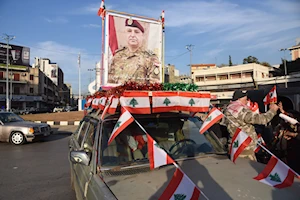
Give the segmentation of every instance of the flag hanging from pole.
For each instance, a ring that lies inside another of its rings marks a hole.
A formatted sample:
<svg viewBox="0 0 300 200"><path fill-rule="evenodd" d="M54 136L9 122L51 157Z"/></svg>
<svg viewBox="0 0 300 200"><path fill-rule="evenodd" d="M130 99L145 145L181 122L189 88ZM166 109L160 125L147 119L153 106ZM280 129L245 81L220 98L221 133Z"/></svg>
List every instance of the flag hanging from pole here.
<svg viewBox="0 0 300 200"><path fill-rule="evenodd" d="M164 27L165 18L165 14L163 9L161 16L162 28L164 32L165 26Z"/></svg>
<svg viewBox="0 0 300 200"><path fill-rule="evenodd" d="M259 144L264 145L265 147L265 143L260 133L259 135L258 133L257 138L258 136L257 145L254 151L256 154L261 148Z"/></svg>
<svg viewBox="0 0 300 200"><path fill-rule="evenodd" d="M106 8L105 10L104 0L102 0L100 6L100 7L97 14L99 15L97 16L100 16L103 20L105 16Z"/></svg>
<svg viewBox="0 0 300 200"><path fill-rule="evenodd" d="M291 186L293 183L295 174L293 173L291 169L280 160L276 157L272 156L265 168L258 176L254 177L254 179L271 186L277 188L283 188Z"/></svg>
<svg viewBox="0 0 300 200"><path fill-rule="evenodd" d="M169 184L159 199L159 200L180 199L198 200L200 196L201 191L199 189L189 178L181 169L177 168Z"/></svg>
<svg viewBox="0 0 300 200"><path fill-rule="evenodd" d="M229 153L232 161L235 162L235 161L242 151L251 143L252 139L244 132L239 128L237 128L235 133L233 137L232 138L232 142L230 147L230 151Z"/></svg>
<svg viewBox="0 0 300 200"><path fill-rule="evenodd" d="M204 121L199 131L200 133L201 134L202 134L207 130L214 124L220 120L224 115L223 113L216 108L214 107L209 113L207 117Z"/></svg>

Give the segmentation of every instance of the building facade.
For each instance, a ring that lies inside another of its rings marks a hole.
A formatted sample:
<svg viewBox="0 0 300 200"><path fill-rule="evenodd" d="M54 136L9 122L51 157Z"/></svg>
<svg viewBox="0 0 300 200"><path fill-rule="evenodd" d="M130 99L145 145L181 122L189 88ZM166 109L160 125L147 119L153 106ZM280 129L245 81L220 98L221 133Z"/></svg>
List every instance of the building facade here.
<svg viewBox="0 0 300 200"><path fill-rule="evenodd" d="M296 41L296 45L293 46L287 49L291 51L291 57L292 61L294 61L298 59L299 57L300 59L300 38L297 38Z"/></svg>

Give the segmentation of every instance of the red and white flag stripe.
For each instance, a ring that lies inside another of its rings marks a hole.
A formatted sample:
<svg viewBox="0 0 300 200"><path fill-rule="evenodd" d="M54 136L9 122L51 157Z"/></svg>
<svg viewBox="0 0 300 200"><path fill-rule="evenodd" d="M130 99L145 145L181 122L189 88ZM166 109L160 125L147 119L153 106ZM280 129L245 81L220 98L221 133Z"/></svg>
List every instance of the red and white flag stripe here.
<svg viewBox="0 0 300 200"><path fill-rule="evenodd" d="M158 91L154 91L156 92L152 92L152 111L153 113L160 112L166 112L174 110L177 110L179 105L180 105L180 101L179 99L178 92L172 92Z"/></svg>
<svg viewBox="0 0 300 200"><path fill-rule="evenodd" d="M109 26L108 24L109 28L109 45L110 55L114 56L115 54L115 52L118 48L118 41L117 37L115 24L114 20L114 16L110 15L109 16Z"/></svg>
<svg viewBox="0 0 300 200"><path fill-rule="evenodd" d="M107 112L110 114L115 114L117 108L119 103L119 98L115 97L113 97L111 101L111 103L109 107Z"/></svg>
<svg viewBox="0 0 300 200"><path fill-rule="evenodd" d="M90 107L91 103L92 103L93 99L91 96L90 98L88 98L86 102L84 107L87 107L85 108Z"/></svg>
<svg viewBox="0 0 300 200"><path fill-rule="evenodd" d="M176 200L177 199L181 199L198 200L200 196L201 191L199 189L189 178L181 169L177 168L170 182L165 190L159 199L160 200L167 200L172 199Z"/></svg>
<svg viewBox="0 0 300 200"><path fill-rule="evenodd" d="M99 105L98 103L100 109L103 110L104 110L106 104L107 98L105 97L101 97L99 101Z"/></svg>
<svg viewBox="0 0 300 200"><path fill-rule="evenodd" d="M98 109L98 106L100 98L94 98L92 101L92 108L94 109Z"/></svg>
<svg viewBox="0 0 300 200"><path fill-rule="evenodd" d="M202 134L207 130L214 124L220 120L225 115L222 112L215 107L214 107L209 113L205 120L204 121L199 131L200 133L201 134Z"/></svg>
<svg viewBox="0 0 300 200"><path fill-rule="evenodd" d="M272 103L277 103L277 98L276 85L274 86L273 87L265 97L263 100L265 106L266 105Z"/></svg>
<svg viewBox="0 0 300 200"><path fill-rule="evenodd" d="M151 113L150 106L150 102L148 92L139 91L135 92L126 92L126 90L121 98L120 96L120 102L121 106L128 110L130 113L137 114L149 114Z"/></svg>
<svg viewBox="0 0 300 200"><path fill-rule="evenodd" d="M198 93L192 92L179 92L180 102L179 110L183 111L198 112L209 112L210 98L211 97L209 92L196 92Z"/></svg>
<svg viewBox="0 0 300 200"><path fill-rule="evenodd" d="M244 149L251 143L252 139L244 132L239 128L237 128L235 133L232 139L232 144L231 142L230 150L229 155L230 153L231 159L234 163L235 161Z"/></svg>
<svg viewBox="0 0 300 200"><path fill-rule="evenodd" d="M106 105L101 115L101 119L103 120L111 104L113 97L114 96L110 96L108 99L108 102L107 100Z"/></svg>
<svg viewBox="0 0 300 200"><path fill-rule="evenodd" d="M120 117L116 123L116 124L108 141L108 144L110 144L118 134L122 131L130 124L134 121L134 119L132 115L126 110L124 113L122 113Z"/></svg>
<svg viewBox="0 0 300 200"><path fill-rule="evenodd" d="M99 15L97 16L101 16L103 18L105 14L105 9L104 0L102 0L100 6L100 7L97 14Z"/></svg>
<svg viewBox="0 0 300 200"><path fill-rule="evenodd" d="M148 145L148 157L150 165L150 168L151 170L158 167L165 165L174 163L174 161L166 152L166 151L159 147L156 141L148 134L147 133Z"/></svg>
<svg viewBox="0 0 300 200"><path fill-rule="evenodd" d="M265 168L258 176L254 177L254 179L271 186L277 188L282 188L291 186L293 184L294 178L295 175L291 169L280 160L276 157L272 156Z"/></svg>
<svg viewBox="0 0 300 200"><path fill-rule="evenodd" d="M256 154L261 148L259 144L264 145L265 147L265 143L261 135L262 134L258 134L257 136L258 138L257 143L260 143L258 144L257 145L257 146L254 151Z"/></svg>

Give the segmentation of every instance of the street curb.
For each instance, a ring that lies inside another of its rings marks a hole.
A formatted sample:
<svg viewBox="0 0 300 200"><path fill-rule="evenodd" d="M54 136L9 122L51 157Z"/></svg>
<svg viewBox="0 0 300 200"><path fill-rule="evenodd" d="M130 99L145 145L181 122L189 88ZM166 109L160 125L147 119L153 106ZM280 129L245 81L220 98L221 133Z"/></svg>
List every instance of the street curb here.
<svg viewBox="0 0 300 200"><path fill-rule="evenodd" d="M80 122L81 121L35 121L33 122L40 123L45 123L51 126L55 125L62 126L66 126L73 125L78 126Z"/></svg>

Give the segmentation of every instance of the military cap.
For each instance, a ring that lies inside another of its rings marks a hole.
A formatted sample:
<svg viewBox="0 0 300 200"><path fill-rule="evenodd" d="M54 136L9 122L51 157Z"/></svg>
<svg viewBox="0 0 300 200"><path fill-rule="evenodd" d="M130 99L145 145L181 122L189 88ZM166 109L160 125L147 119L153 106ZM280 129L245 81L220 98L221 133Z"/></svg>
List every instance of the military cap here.
<svg viewBox="0 0 300 200"><path fill-rule="evenodd" d="M136 20L132 20L130 17L130 19L126 19L125 24L125 26L128 26L137 28L141 30L141 32L145 33L144 32L144 29L142 25Z"/></svg>
<svg viewBox="0 0 300 200"><path fill-rule="evenodd" d="M238 99L243 97L248 96L247 90L246 92L244 92L240 90L236 90L233 95L233 99L231 100L235 101L238 100Z"/></svg>

